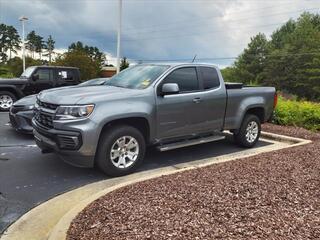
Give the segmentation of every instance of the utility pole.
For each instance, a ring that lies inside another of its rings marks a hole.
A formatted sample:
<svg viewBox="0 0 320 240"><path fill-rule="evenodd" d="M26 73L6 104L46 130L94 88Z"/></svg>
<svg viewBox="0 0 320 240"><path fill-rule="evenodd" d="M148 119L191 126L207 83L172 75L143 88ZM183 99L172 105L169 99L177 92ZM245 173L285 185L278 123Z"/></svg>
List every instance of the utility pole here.
<svg viewBox="0 0 320 240"><path fill-rule="evenodd" d="M122 23L121 25L122 19L122 0L118 0L119 7L118 11L119 9L118 16L118 24L117 41L117 73L121 72L120 71L120 55L121 39L121 27Z"/></svg>
<svg viewBox="0 0 320 240"><path fill-rule="evenodd" d="M23 16L19 18L19 21L23 22L22 23L22 51L23 67L23 73L25 70L25 29L24 22L28 20L28 18L24 16Z"/></svg>

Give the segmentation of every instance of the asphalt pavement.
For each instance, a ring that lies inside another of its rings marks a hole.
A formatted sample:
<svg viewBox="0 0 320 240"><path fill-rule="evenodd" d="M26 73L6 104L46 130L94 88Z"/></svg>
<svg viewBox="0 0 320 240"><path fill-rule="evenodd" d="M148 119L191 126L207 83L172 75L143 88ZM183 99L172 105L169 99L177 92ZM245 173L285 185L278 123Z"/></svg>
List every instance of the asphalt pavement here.
<svg viewBox="0 0 320 240"><path fill-rule="evenodd" d="M87 169L74 167L65 163L54 154L42 154L36 146L32 136L25 135L15 132L8 123L8 113L1 112L0 115L0 233L14 221L29 210L39 204L53 197L62 193L90 183L109 178L96 169ZM244 150L233 143L232 139L225 139L225 140L179 149L166 152L159 152L154 149L148 150L144 164L140 167L139 171L141 171L182 163L238 152ZM265 146L271 143L259 141L257 147Z"/></svg>

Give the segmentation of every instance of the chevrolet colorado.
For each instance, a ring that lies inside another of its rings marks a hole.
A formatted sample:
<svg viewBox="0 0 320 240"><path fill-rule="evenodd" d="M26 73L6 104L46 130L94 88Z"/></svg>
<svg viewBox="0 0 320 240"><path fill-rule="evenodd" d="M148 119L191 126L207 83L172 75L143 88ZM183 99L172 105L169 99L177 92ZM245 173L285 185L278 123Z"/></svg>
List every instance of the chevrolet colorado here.
<svg viewBox="0 0 320 240"><path fill-rule="evenodd" d="M235 141L240 145L246 147L253 147L259 139L262 123L269 119L274 109L277 98L274 87L245 87L241 84L225 83L218 68L208 64L191 63L179 64L162 64L142 64L131 67L110 78L104 85L81 88L52 89L43 91L37 96L36 112L32 121L36 143L45 152L54 151L66 161L74 165L86 167L92 167L96 165L107 174L113 176L125 175L134 171L143 160L147 146L153 145L162 151L218 140L224 138L223 130L228 130L233 133Z"/></svg>

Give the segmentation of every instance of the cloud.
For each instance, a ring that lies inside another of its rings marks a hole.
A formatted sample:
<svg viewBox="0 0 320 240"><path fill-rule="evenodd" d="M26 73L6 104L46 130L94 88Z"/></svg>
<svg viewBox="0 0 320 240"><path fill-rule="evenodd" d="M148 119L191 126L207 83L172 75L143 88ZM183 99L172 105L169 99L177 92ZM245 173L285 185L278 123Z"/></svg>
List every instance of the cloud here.
<svg viewBox="0 0 320 240"><path fill-rule="evenodd" d="M308 9L312 12L319 12L320 2L316 0L296 1L251 1L247 0L213 1L204 0L200 1L186 0L182 1L156 0L123 0L123 9L122 55L132 59L192 59L195 54L200 58L230 57L237 56L249 42L250 38L259 32L269 35L284 22L291 18L297 18L303 10ZM18 18L22 15L28 16L27 31L34 30L46 38L51 34L55 40L57 48L67 48L70 43L76 41L82 41L86 44L95 46L114 55L116 51L117 5L117 1L97 0L5 0L0 0L0 21L15 26L20 32L21 28ZM213 61L219 65L227 65L232 63L232 59Z"/></svg>

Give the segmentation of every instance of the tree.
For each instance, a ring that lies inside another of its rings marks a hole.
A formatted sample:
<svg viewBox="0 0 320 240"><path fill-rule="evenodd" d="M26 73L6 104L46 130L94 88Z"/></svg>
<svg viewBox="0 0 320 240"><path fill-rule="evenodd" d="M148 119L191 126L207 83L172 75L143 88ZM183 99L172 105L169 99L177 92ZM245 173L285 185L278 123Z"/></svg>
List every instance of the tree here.
<svg viewBox="0 0 320 240"><path fill-rule="evenodd" d="M86 80L98 77L100 72L100 64L96 61L93 60L88 54L83 51L75 50L71 51L69 51L65 53L57 58L54 64L57 65L76 67L78 67L80 70L81 75L81 79Z"/></svg>
<svg viewBox="0 0 320 240"><path fill-rule="evenodd" d="M45 46L43 39L44 38L38 35L36 35L35 48L35 53L36 51L39 55L40 60L41 59L42 53L42 51Z"/></svg>
<svg viewBox="0 0 320 240"><path fill-rule="evenodd" d="M42 36L36 34L34 30L28 34L26 40L27 38L26 49L30 50L32 54L32 58L35 58L34 53L39 53L40 60L41 58L42 49L44 48L44 44L43 37L40 37Z"/></svg>
<svg viewBox="0 0 320 240"><path fill-rule="evenodd" d="M50 64L52 60L52 56L54 52L55 42L50 34L49 36L46 42L45 41L44 49L46 49L45 57L46 56L48 56L49 60L49 62Z"/></svg>
<svg viewBox="0 0 320 240"><path fill-rule="evenodd" d="M85 45L82 42L78 41L76 42L71 44L68 48L69 51L81 51L85 53L91 58L95 61L99 62L100 64L104 64L103 63L105 59L105 55L96 47Z"/></svg>
<svg viewBox="0 0 320 240"><path fill-rule="evenodd" d="M239 56L233 65L222 71L227 80L238 81L246 83L251 83L274 86L279 90L293 94L300 98L307 98L305 99L320 101L320 14L303 13L297 20L290 20L278 29L274 31L269 42L263 34L259 34L252 38L248 46Z"/></svg>
<svg viewBox="0 0 320 240"><path fill-rule="evenodd" d="M34 30L32 31L31 32L27 34L25 48L29 50L31 53L32 58L34 58L34 54L36 47L35 47L37 39L36 41L36 34Z"/></svg>
<svg viewBox="0 0 320 240"><path fill-rule="evenodd" d="M129 62L128 62L126 57L125 56L122 60L121 58L120 67L120 71L121 71L129 67Z"/></svg>
<svg viewBox="0 0 320 240"><path fill-rule="evenodd" d="M251 42L249 43L247 48L245 48L243 53L240 55L235 63L235 66L237 70L236 72L239 78L243 79L244 83L254 84L261 83L261 74L265 66L266 58L267 53L268 55L268 42L265 35L260 33L255 36L251 38Z"/></svg>
<svg viewBox="0 0 320 240"><path fill-rule="evenodd" d="M12 52L17 53L17 50L21 49L20 45L21 41L20 37L16 29L12 26L7 26L7 34L8 40L6 48L9 50L9 59L13 58L12 57Z"/></svg>
<svg viewBox="0 0 320 240"><path fill-rule="evenodd" d="M6 49L7 41L7 33L6 35L7 26L4 24L0 24L0 62L5 62L7 59Z"/></svg>
<svg viewBox="0 0 320 240"><path fill-rule="evenodd" d="M7 61L6 67L10 70L10 73L12 73L14 77L18 77L21 75L23 68L23 63L21 58L19 57L14 57ZM29 57L26 57L26 68L30 66L43 65L44 63L44 62L38 59L36 60Z"/></svg>

